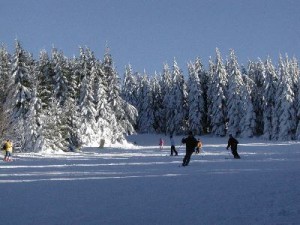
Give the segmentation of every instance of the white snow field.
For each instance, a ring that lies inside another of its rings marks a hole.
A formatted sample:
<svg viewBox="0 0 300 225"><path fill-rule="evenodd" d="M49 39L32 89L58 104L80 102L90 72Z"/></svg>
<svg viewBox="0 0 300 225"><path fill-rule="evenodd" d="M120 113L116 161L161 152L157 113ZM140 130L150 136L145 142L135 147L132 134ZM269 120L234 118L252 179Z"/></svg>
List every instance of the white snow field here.
<svg viewBox="0 0 300 225"><path fill-rule="evenodd" d="M184 154L184 147L179 145L182 137L175 137L180 156L169 156L170 143L167 136L162 136L165 140L166 145L163 150L159 150L158 143L160 135L135 135L127 137L129 141L136 142L136 146L127 144L122 147L110 146L103 149L95 148L84 148L80 153L62 153L53 155L48 153L14 153L14 161L9 163L0 161L0 197L1 225L138 225L261 225L295 225L300 223L300 142L269 142L258 139L239 139L240 143L238 150L242 159L238 160L230 158L226 148L227 138L200 137L204 144L204 153L197 155L193 155L189 167L179 167Z"/></svg>

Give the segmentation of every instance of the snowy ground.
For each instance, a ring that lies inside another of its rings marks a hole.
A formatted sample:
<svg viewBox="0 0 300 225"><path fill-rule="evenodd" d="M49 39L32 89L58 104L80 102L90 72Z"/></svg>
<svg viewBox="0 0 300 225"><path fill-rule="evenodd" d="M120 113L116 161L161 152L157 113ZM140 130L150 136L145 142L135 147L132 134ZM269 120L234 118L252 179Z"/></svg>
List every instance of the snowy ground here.
<svg viewBox="0 0 300 225"><path fill-rule="evenodd" d="M179 145L179 157L169 157L169 139L165 136L166 144L164 150L160 151L157 145L160 136L154 135L136 135L128 137L129 141L136 142L138 146L124 146L127 148L107 147L103 149L87 148L79 153L60 154L56 155L14 153L14 161L10 163L0 161L0 184L1 194L0 199L1 225L88 225L92 224L99 225L159 225L200 225L253 225L285 225L300 224L300 143L294 142L267 142L256 139L240 139L239 151L242 160L226 159L229 155L225 149L227 138L220 138L202 137L205 153L192 156L191 162L188 167L178 167L181 163L184 153L184 148ZM178 144L181 137L176 137Z"/></svg>

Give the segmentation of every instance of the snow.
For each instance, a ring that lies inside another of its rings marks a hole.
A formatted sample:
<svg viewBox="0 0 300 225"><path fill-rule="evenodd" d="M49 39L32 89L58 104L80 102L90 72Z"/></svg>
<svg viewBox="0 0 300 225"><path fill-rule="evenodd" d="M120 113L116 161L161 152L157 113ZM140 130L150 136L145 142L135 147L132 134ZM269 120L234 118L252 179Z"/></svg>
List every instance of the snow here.
<svg viewBox="0 0 300 225"><path fill-rule="evenodd" d="M238 139L240 143L238 150L242 160L227 159L230 153L225 149L227 142L227 138L216 138L209 136L200 137L204 145L202 155L193 155L189 167L179 167L184 154L184 146L180 145L181 136L175 137L180 156L170 156L170 142L168 136L158 135L133 135L126 138L129 141L122 146L109 146L102 149L96 148L84 148L81 152L53 154L47 153L14 153L14 161L9 163L0 161L0 187L2 191L0 198L0 210L2 214L0 224L8 225L12 224L75 225L108 224L117 225L125 224L130 225L165 224L178 225L201 224L231 225L245 224L284 225L299 224L300 218L300 142L270 142L259 139ZM163 150L159 150L158 142L160 137L164 138L166 145Z"/></svg>

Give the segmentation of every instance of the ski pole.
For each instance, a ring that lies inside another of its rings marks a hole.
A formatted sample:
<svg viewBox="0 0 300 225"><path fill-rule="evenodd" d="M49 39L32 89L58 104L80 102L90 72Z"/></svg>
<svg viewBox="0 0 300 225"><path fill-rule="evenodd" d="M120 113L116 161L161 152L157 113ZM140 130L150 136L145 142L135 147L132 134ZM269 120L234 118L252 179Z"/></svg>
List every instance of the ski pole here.
<svg viewBox="0 0 300 225"><path fill-rule="evenodd" d="M178 150L183 151L181 150L183 150L183 144L181 144ZM178 152L179 155L179 151Z"/></svg>
<svg viewBox="0 0 300 225"><path fill-rule="evenodd" d="M228 158L232 158L231 157L230 151L226 148L226 149L228 153Z"/></svg>
<svg viewBox="0 0 300 225"><path fill-rule="evenodd" d="M204 155L207 153L202 149L204 148L200 148L200 152L202 152L202 158L204 158Z"/></svg>

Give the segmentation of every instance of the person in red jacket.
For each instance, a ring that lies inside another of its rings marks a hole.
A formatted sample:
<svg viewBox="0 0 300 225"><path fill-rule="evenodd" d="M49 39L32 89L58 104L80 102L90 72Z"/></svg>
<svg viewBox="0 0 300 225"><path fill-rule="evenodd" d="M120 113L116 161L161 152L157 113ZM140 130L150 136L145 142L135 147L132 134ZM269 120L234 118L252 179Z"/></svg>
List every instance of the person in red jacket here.
<svg viewBox="0 0 300 225"><path fill-rule="evenodd" d="M160 150L162 150L164 145L164 141L161 137L159 141Z"/></svg>
<svg viewBox="0 0 300 225"><path fill-rule="evenodd" d="M231 147L231 151L235 159L240 159L240 157L237 151L237 146L239 142L234 138L233 138L232 134L229 134L228 144L226 148L228 150L229 147Z"/></svg>

